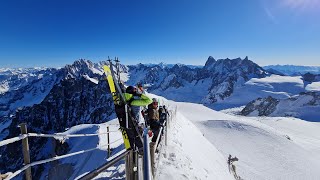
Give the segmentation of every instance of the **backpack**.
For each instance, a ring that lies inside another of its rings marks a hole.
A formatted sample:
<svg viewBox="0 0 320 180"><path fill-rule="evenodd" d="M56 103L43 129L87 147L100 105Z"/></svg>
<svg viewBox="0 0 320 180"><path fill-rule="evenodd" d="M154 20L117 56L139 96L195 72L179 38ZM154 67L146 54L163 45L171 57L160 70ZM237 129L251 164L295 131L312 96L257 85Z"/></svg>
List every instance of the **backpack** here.
<svg viewBox="0 0 320 180"><path fill-rule="evenodd" d="M167 117L166 116L167 113L165 108L161 106L159 108L159 120L162 125L166 120Z"/></svg>
<svg viewBox="0 0 320 180"><path fill-rule="evenodd" d="M127 128L126 119L126 104L122 102L119 104L115 104L115 110L117 117L119 121L120 127L125 128ZM128 120L128 128L132 128L133 127L132 116L130 105L130 103L135 99L131 98L127 103Z"/></svg>

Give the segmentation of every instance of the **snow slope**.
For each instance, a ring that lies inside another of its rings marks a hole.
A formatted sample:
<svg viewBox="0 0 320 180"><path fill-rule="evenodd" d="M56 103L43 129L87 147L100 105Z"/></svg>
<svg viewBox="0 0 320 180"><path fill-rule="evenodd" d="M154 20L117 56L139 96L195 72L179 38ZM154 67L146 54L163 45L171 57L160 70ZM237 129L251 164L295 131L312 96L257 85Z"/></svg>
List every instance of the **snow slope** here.
<svg viewBox="0 0 320 180"><path fill-rule="evenodd" d="M312 83L307 85L306 88L307 91L320 91L320 82L312 82Z"/></svg>
<svg viewBox="0 0 320 180"><path fill-rule="evenodd" d="M173 179L177 180L182 179L199 179L204 180L219 179L223 180L234 179L232 175L229 172L225 157L210 143L190 120L178 111L175 115L174 112L177 106L175 102L156 95L147 93L149 97L158 99L160 105L164 105L172 112L173 118L168 130L168 146L162 149L157 167L156 178L159 180L164 180Z"/></svg>
<svg viewBox="0 0 320 180"><path fill-rule="evenodd" d="M195 124L209 141L222 153L225 158L230 154L239 158L239 162L236 163L237 172L243 179L317 179L320 175L319 169L320 163L318 160L320 157L320 137L319 133L320 128L320 124L292 118L261 118L234 116L215 111L198 104L184 103L178 103L178 108L181 113Z"/></svg>
<svg viewBox="0 0 320 180"><path fill-rule="evenodd" d="M157 176L157 179L161 180L176 179L199 179L204 180L219 179L223 180L234 179L229 172L226 160L222 154L208 141L192 122L190 122L182 113L177 113L176 117L172 123L173 125L170 130L169 137L169 143L164 153L161 154Z"/></svg>
<svg viewBox="0 0 320 180"><path fill-rule="evenodd" d="M173 99L177 101L200 102L198 101L202 99L208 94L207 90L211 82L210 78L208 78L198 81L193 80L191 83L187 82L182 82L183 86L182 86L178 88L174 87L170 87L168 88L164 91L160 89L154 90L153 93L157 94L161 94L167 98L169 99Z"/></svg>

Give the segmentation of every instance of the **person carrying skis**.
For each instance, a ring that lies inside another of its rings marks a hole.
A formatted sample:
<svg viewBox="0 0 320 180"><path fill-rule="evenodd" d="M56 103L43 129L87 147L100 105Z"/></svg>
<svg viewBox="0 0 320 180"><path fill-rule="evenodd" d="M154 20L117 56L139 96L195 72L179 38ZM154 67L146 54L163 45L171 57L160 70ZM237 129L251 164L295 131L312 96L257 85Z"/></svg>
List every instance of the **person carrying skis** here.
<svg viewBox="0 0 320 180"><path fill-rule="evenodd" d="M133 95L129 101L131 101L131 110L133 117L141 128L144 128L145 124L144 118L143 117L141 113L141 107L143 107L151 103L152 102L151 99L144 94L141 93L136 87L132 86L128 86L126 89L126 93L131 94ZM134 100L138 100L139 101L134 101Z"/></svg>
<svg viewBox="0 0 320 180"><path fill-rule="evenodd" d="M132 86L128 86L125 93L123 93L125 99L129 108L130 109L125 110L125 107L120 106L116 107L116 113L119 120L120 126L121 131L122 129L122 133L127 135L130 144L130 148L133 148L135 145L138 149L140 153L143 148L142 139L141 141L140 136L142 135L137 132L138 130L136 126L138 125L135 112L135 108L142 106L145 106L151 103L152 101L149 97L143 94L137 93L137 89L136 88Z"/></svg>

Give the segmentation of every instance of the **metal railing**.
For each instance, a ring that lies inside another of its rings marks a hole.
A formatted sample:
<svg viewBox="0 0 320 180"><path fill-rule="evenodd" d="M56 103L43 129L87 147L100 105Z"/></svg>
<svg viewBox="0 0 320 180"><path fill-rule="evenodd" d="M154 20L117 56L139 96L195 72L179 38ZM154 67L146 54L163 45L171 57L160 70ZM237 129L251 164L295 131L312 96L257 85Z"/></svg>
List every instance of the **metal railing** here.
<svg viewBox="0 0 320 180"><path fill-rule="evenodd" d="M152 172L151 165L150 152L149 139L148 130L146 127L144 130L144 137L143 135L144 143L144 154L143 158L144 170L144 180L151 180L152 178Z"/></svg>
<svg viewBox="0 0 320 180"><path fill-rule="evenodd" d="M116 155L114 156L117 156L113 158L108 161L109 162L99 167L93 171L78 179L81 180L88 180L92 179L97 176L102 172L106 170L113 165L122 159L128 156L129 154L132 150L126 150L122 151Z"/></svg>
<svg viewBox="0 0 320 180"><path fill-rule="evenodd" d="M175 110L174 114L172 110L169 114L169 111L166 115L166 120L163 124L163 125L159 130L158 136L155 143L150 146L151 160L151 166L152 174L155 179L156 175L156 163L155 165L156 159L156 152L158 147L161 146L162 146L161 143L163 144L163 142L166 147L168 143L168 127L170 127L171 122L176 111ZM161 136L163 140L161 140L160 142ZM159 163L159 160L158 161Z"/></svg>
<svg viewBox="0 0 320 180"><path fill-rule="evenodd" d="M164 142L166 147L168 140L168 129L175 114L176 116L177 108L166 115L166 120L163 125L160 129L154 146L150 146L149 143L150 142L147 128L144 129L143 138L144 149L143 160L143 164L137 162L141 156L132 150L123 150L114 155L115 156L110 157L110 145L116 142L121 140L121 138L114 141L110 142L109 134L113 132L119 132L117 131L110 131L108 126L106 133L88 134L53 134L27 133L27 127L25 123L20 124L21 134L17 137L12 138L0 141L0 147L6 145L22 140L22 146L23 150L24 162L25 166L15 172L8 175L5 179L6 180L12 179L21 173L26 171L26 179L31 180L31 167L42 164L61 159L92 151L98 149L102 147L108 146L108 156L109 154L108 162L83 176L79 180L84 180L91 179L95 177L110 167L124 158L126 159L126 180L136 180L140 179L149 180L155 179L155 159L156 149L159 144L162 134L164 134L164 139L160 142ZM90 149L84 150L79 151L47 159L34 162L30 162L30 154L29 150L28 137L50 137L58 139L65 138L83 137L103 135L104 134L108 134L108 144L98 147Z"/></svg>
<svg viewBox="0 0 320 180"><path fill-rule="evenodd" d="M31 167L42 164L73 156L84 153L99 149L102 147L108 147L108 153L110 156L110 145L116 142L121 140L123 138L120 138L112 142L110 142L109 134L113 132L119 132L117 131L110 131L108 126L106 133L88 134L66 134L68 135L56 133L58 134L48 134L32 133L28 133L27 131L27 127L26 123L22 123L18 125L20 126L21 134L17 137L15 137L1 141L0 142L0 147L6 145L22 140L22 146L24 162L25 166L18 170L13 173L7 174L5 180L8 180L13 178L25 171L26 178L27 180L31 180L32 179L31 172ZM46 138L50 137L58 139L65 138L83 137L94 136L105 135L103 134L107 134L108 138L108 144L94 148L79 151L71 153L65 155L57 156L43 160L32 162L31 163L30 156L30 152L28 140L28 137L46 137Z"/></svg>

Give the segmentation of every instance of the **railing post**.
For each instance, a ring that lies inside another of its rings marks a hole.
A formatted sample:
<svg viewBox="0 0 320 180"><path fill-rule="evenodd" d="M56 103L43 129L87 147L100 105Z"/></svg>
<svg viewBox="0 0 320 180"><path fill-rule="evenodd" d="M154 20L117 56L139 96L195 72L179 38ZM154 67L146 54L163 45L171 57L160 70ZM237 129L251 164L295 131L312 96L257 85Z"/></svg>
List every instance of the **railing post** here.
<svg viewBox="0 0 320 180"><path fill-rule="evenodd" d="M143 156L138 155L138 167L137 165L138 169L137 168L138 172L137 175L138 173L138 180L143 180L144 179L143 176L143 157L142 159Z"/></svg>
<svg viewBox="0 0 320 180"><path fill-rule="evenodd" d="M129 151L131 152L127 155L129 156L126 156L125 164L126 168L126 180L134 180L135 176L133 169L134 167L134 162L133 160L134 156L133 151Z"/></svg>
<svg viewBox="0 0 320 180"><path fill-rule="evenodd" d="M24 160L24 164L26 165L30 164L30 151L28 142L28 138L27 137L23 139L22 140L22 144ZM32 180L32 178L31 167L30 167L25 170L26 180ZM21 134L27 134L27 127L26 123L22 123L18 126L20 126Z"/></svg>
<svg viewBox="0 0 320 180"><path fill-rule="evenodd" d="M168 114L169 112L167 110L166 115L166 125L169 126L170 122L169 121L169 117L168 119L169 115Z"/></svg>
<svg viewBox="0 0 320 180"><path fill-rule="evenodd" d="M137 152L134 152L134 176L135 180L138 180L139 178L139 174L138 170L139 164L139 156Z"/></svg>
<svg viewBox="0 0 320 180"><path fill-rule="evenodd" d="M168 123L167 123L165 127L165 146L167 146L168 142L167 138L168 140ZM166 121L168 122L168 120Z"/></svg>
<svg viewBox="0 0 320 180"><path fill-rule="evenodd" d="M108 156L109 158L111 154L110 145L110 135L109 126L107 126L107 134L108 148Z"/></svg>
<svg viewBox="0 0 320 180"><path fill-rule="evenodd" d="M144 144L143 142L144 148L144 154L143 158L144 174L143 176L144 180L151 180L152 178L151 168L150 155L149 141L148 130L146 127L144 130L144 137L143 135Z"/></svg>
<svg viewBox="0 0 320 180"><path fill-rule="evenodd" d="M156 146L155 148L156 143L155 142L151 142L150 145L150 155L151 167L152 175L154 176L155 169L153 168L155 168L154 163L155 165L155 150Z"/></svg>
<svg viewBox="0 0 320 180"><path fill-rule="evenodd" d="M130 164L129 166L130 162L129 159L131 158L129 157L130 155L129 156L130 152L125 158L125 168L126 180L131 180L130 177Z"/></svg>

